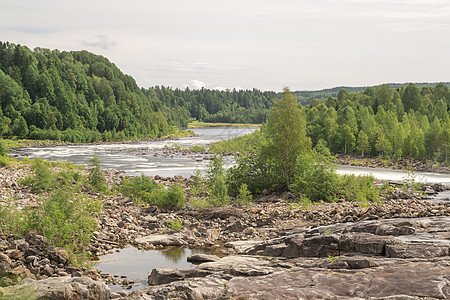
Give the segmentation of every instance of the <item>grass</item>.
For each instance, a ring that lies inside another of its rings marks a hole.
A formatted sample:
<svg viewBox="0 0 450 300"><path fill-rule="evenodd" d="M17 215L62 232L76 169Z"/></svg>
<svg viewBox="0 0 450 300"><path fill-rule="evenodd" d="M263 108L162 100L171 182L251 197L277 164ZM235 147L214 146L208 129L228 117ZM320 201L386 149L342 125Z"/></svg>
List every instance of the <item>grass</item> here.
<svg viewBox="0 0 450 300"><path fill-rule="evenodd" d="M188 128L199 128L218 127L261 127L261 124L254 124L234 123L210 123L197 121L193 121L188 124Z"/></svg>

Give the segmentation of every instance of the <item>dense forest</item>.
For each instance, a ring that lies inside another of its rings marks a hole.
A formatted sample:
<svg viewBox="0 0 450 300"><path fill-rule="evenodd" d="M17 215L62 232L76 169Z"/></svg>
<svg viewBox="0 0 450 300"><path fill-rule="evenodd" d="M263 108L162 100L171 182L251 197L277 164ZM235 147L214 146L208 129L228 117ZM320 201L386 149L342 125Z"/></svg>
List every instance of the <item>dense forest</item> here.
<svg viewBox="0 0 450 300"><path fill-rule="evenodd" d="M0 42L0 137L8 137L15 136L23 138L64 140L74 142L90 142L102 140L161 136L173 131L173 125L177 126L182 118L185 124L189 117L188 112L182 109L172 110L163 104L151 93L144 94L132 77L124 74L113 64L103 57L84 51L62 51L36 48L32 51L24 46Z"/></svg>
<svg viewBox="0 0 450 300"><path fill-rule="evenodd" d="M263 92L257 89L249 90L229 90L223 91L207 89L203 88L199 90L191 90L188 88L184 90L161 87L156 86L142 91L149 96L155 96L166 105L177 111L186 108L191 117L201 121L210 122L241 123L251 123L260 124L265 121L269 109L273 104L273 100L279 95L274 92Z"/></svg>
<svg viewBox="0 0 450 300"><path fill-rule="evenodd" d="M433 87L425 86L420 88L414 84L410 84L405 87L392 88L388 85L367 88L364 92L349 93L343 89L338 93L337 97L330 97L325 101L314 101L306 107L307 123L307 134L311 139L314 145L327 145L332 152L365 155L379 155L392 158L407 157L419 159L434 159L438 161L448 161L449 157L448 148L450 141L450 120L448 110L450 103L450 95L449 88L442 82Z"/></svg>

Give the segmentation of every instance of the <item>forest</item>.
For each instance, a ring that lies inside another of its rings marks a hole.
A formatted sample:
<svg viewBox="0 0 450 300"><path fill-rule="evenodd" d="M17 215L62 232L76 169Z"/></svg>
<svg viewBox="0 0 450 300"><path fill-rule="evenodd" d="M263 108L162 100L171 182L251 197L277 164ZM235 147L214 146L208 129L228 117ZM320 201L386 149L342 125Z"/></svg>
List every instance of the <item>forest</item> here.
<svg viewBox="0 0 450 300"><path fill-rule="evenodd" d="M39 139L63 140L73 142L87 142L117 140L129 138L155 137L171 133L182 119L185 124L190 116L184 108L171 109L164 105L151 93L144 94L131 76L123 74L114 64L104 57L85 51L64 51L36 48L32 51L28 47L7 43L0 43L0 136Z"/></svg>

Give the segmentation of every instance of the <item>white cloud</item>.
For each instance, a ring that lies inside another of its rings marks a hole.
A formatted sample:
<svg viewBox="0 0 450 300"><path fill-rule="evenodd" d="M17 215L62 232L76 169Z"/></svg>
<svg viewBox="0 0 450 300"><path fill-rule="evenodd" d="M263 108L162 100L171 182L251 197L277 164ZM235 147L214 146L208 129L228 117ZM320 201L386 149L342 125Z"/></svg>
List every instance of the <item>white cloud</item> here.
<svg viewBox="0 0 450 300"><path fill-rule="evenodd" d="M204 87L206 87L205 83L199 80L194 80L196 79L192 80L187 84L183 84L183 88L185 88L189 87L191 89L200 89Z"/></svg>

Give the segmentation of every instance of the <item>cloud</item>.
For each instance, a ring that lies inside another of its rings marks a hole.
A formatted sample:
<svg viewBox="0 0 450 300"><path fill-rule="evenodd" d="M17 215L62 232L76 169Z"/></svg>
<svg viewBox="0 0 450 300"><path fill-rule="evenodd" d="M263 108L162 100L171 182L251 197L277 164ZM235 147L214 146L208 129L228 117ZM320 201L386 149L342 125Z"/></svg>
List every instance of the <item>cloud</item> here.
<svg viewBox="0 0 450 300"><path fill-rule="evenodd" d="M194 80L196 79L189 81L189 84L183 84L183 87L186 88L188 87L192 89L200 89L206 86L207 85L203 82L199 80Z"/></svg>
<svg viewBox="0 0 450 300"><path fill-rule="evenodd" d="M82 41L82 44L86 46L94 47L99 48L104 50L108 50L112 48L111 47L116 45L116 42L114 41L110 41L108 37L104 35L99 35L95 38L97 38L97 41L91 42L86 41Z"/></svg>

